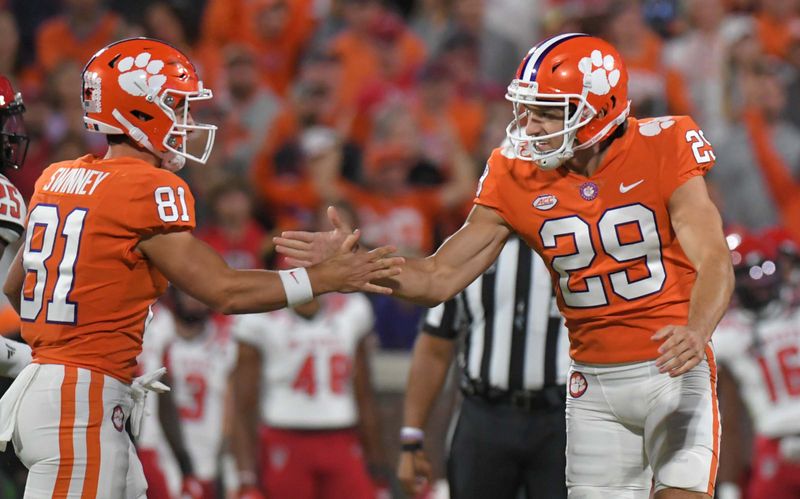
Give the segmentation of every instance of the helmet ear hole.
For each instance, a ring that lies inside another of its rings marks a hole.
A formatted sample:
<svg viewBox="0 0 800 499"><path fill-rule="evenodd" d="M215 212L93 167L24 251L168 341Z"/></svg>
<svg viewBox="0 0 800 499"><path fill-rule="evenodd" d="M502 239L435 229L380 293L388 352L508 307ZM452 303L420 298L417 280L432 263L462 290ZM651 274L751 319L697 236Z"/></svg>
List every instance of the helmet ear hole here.
<svg viewBox="0 0 800 499"><path fill-rule="evenodd" d="M144 112L137 110L132 110L131 113L132 115L141 121L147 122L153 119L153 116Z"/></svg>

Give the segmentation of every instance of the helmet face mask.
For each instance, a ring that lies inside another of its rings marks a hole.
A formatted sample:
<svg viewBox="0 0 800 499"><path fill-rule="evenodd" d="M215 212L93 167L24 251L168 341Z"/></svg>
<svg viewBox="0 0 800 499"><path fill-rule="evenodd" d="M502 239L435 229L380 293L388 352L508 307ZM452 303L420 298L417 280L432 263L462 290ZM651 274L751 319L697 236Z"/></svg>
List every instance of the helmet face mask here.
<svg viewBox="0 0 800 499"><path fill-rule="evenodd" d="M29 138L27 135L23 118L24 106L21 106L19 111L10 113L0 112L0 145L3 149L0 153L0 167L4 168L19 169L23 164L26 157L29 144Z"/></svg>
<svg viewBox="0 0 800 499"><path fill-rule="evenodd" d="M83 72L84 124L89 131L107 134L124 134L160 159L162 167L175 171L183 167L187 159L203 164L207 161L212 150L217 127L209 124L195 123L189 111L192 103L211 99L213 95L210 89L204 88L192 64L185 55L173 47L157 40L138 38L114 43L98 52L87 64Z"/></svg>
<svg viewBox="0 0 800 499"><path fill-rule="evenodd" d="M533 47L522 61L515 77L507 88L506 99L512 103L515 118L507 127L506 134L517 159L533 162L541 169L550 170L560 166L573 157L575 151L589 148L609 136L613 130L627 119L630 107L627 97L627 72L620 56L612 46L600 39L579 33L568 33L549 38ZM558 107L564 110L563 125L559 131L534 136L527 134L527 118L530 107ZM558 145L543 151L542 146L559 137L562 139Z"/></svg>
<svg viewBox="0 0 800 499"><path fill-rule="evenodd" d="M14 91L9 80L0 75L0 169L19 169L24 162L28 150L29 138L27 134L23 117L25 109L21 94Z"/></svg>
<svg viewBox="0 0 800 499"><path fill-rule="evenodd" d="M530 85L515 79L507 90L506 99L513 103L514 120L507 126L506 133L517 158L534 162L542 169L549 170L558 167L573 156L577 131L594 118L596 112L581 94L541 94L536 91L536 82ZM548 134L533 136L527 134L527 122L531 112L531 106L546 108L551 107L563 110L563 125L560 130ZM545 145L553 139L561 137L562 141L558 147L542 151L539 145Z"/></svg>
<svg viewBox="0 0 800 499"><path fill-rule="evenodd" d="M210 100L213 96L211 90L203 88L200 81L198 91L190 93L168 89L156 101L157 105L172 120L173 124L169 131L165 134L162 144L165 149L181 162L188 159L204 165L207 161L213 148L217 126L212 125L195 123L190 114L191 102ZM178 102L177 109L170 106L169 102ZM200 137L204 135L205 141ZM202 144L201 148L195 147Z"/></svg>

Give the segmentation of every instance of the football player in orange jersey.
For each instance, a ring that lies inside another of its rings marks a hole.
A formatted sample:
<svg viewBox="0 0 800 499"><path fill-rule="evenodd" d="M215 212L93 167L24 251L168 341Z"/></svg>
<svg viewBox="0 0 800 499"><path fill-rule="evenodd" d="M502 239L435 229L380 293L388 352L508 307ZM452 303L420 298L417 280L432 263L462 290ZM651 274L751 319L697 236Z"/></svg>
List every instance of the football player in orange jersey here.
<svg viewBox="0 0 800 499"><path fill-rule="evenodd" d="M174 173L189 159L204 164L211 152L216 126L193 122L189 105L213 97L199 79L191 62L179 50L156 40L140 38L114 43L96 53L84 68L82 95L86 129L108 135L109 150L104 158L87 156L49 166L38 179L30 205L25 242L10 268L4 291L21 316L23 337L33 349L33 363L24 368L0 403L0 446L13 439L18 456L29 469L26 497L88 497L113 498L144 497L146 486L131 443L123 428L128 418L136 434L142 400L147 389L166 390L157 382L158 373L132 380L151 303L163 293L168 281L224 314L266 311L309 301L315 295L332 291L391 291L369 281L395 274L402 259L388 257L393 248L384 247L369 253L353 252L358 236L348 238L332 259L312 268L277 272L230 269L216 253L190 234L195 225L194 204L188 185Z"/></svg>
<svg viewBox="0 0 800 499"><path fill-rule="evenodd" d="M546 39L528 51L506 93L516 116L507 129L507 143L493 152L480 181L474 207L463 227L428 258L408 259L401 274L389 282L397 296L430 306L452 297L485 270L497 256L510 233L516 230L543 258L550 269L560 308L569 329L573 364L569 376L567 404L567 482L570 498L648 499L653 482L657 499L698 498L714 495L720 429L715 390L716 372L709 338L727 306L734 280L719 213L709 198L703 176L714 163L714 152L691 117L673 116L640 120L628 117L627 72L618 51L601 39L573 32ZM293 259L293 264L312 264L332 253L350 230L331 212L334 231L323 233L289 232L276 239L279 251Z"/></svg>
<svg viewBox="0 0 800 499"><path fill-rule="evenodd" d="M22 165L26 156L29 139L26 133L23 115L25 107L20 93L14 91L12 84L5 76L0 75L0 172L19 169ZM3 253L7 245L16 241L24 231L24 223L26 215L26 208L24 200L17 189L4 175L0 173L0 257ZM0 336L0 376L15 377L31 360L31 350L28 345Z"/></svg>

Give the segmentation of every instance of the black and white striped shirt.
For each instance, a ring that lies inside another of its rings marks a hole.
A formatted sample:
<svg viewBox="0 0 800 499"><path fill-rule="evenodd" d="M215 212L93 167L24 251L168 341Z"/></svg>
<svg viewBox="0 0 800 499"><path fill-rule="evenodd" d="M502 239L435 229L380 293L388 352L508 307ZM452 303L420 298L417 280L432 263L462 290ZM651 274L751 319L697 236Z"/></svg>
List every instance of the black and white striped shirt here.
<svg viewBox="0 0 800 499"><path fill-rule="evenodd" d="M453 299L429 310L424 319L422 332L447 339L455 339L461 330L466 329L465 344L460 358L464 373L471 381L487 383L491 387L503 390L538 390L546 386L564 385L569 364L567 329L558 310L549 272L541 258L517 237L511 237L492 266Z"/></svg>

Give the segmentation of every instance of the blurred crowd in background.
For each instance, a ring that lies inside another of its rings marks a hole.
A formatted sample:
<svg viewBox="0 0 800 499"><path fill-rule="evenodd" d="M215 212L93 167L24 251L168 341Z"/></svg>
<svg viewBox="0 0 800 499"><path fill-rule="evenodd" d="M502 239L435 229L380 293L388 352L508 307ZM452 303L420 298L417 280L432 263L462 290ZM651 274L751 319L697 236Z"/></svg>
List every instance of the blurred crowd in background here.
<svg viewBox="0 0 800 499"><path fill-rule="evenodd" d="M794 177L800 167L800 19L796 0L199 0L159 0L136 2L117 0L0 0L0 73L9 75L24 97L32 144L26 167L11 178L27 197L42 168L53 162L104 151L104 136L83 132L80 101L76 93L83 63L98 49L119 38L145 35L169 42L187 54L216 98L192 110L200 120L220 125L210 165L184 170L197 199L201 234L236 267L264 266L270 259L270 235L288 229L310 227L320 207L336 199L355 207L366 245L393 244L404 254L427 254L462 222L469 208L477 178L490 151L501 143L512 111L503 94L522 56L535 41L557 32L582 31L601 36L616 46L628 63L633 115L692 114L716 149L718 165L709 178L726 222L757 230L779 224L782 214L759 168L763 162L777 158ZM387 298L373 298L382 348L405 349L412 345L420 310Z"/></svg>

